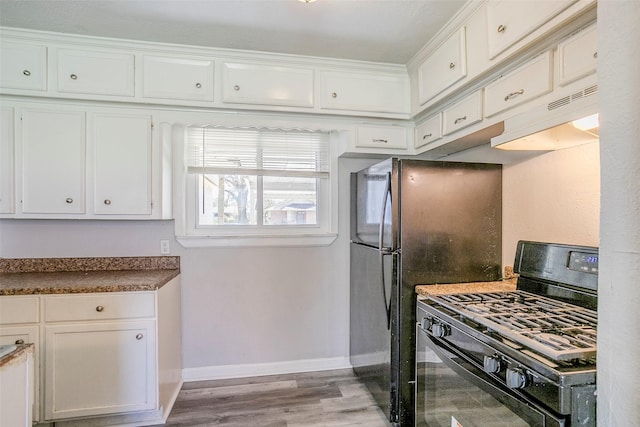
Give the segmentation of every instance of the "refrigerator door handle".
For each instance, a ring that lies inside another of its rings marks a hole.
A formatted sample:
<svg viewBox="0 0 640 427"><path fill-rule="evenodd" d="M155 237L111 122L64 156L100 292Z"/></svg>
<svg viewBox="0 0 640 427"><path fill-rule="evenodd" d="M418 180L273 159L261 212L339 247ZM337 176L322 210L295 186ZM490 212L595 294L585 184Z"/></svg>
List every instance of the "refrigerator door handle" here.
<svg viewBox="0 0 640 427"><path fill-rule="evenodd" d="M391 173L389 172L386 177L385 192L382 202L381 216L379 225L378 244L380 259L381 273L382 293L385 309L387 321L387 329L390 330L391 310L391 306L390 295L387 297L385 282L385 270L384 257L393 254L393 248L384 246L384 235L386 211L387 202L391 200Z"/></svg>

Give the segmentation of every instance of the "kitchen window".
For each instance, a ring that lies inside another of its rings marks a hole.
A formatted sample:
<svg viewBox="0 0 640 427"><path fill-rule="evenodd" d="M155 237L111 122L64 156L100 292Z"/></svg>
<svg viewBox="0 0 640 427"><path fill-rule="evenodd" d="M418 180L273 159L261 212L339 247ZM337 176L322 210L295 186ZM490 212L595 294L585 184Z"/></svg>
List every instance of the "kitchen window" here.
<svg viewBox="0 0 640 427"><path fill-rule="evenodd" d="M292 128L286 128L210 126L191 126L186 129L185 159L186 171L186 232L188 236L220 238L228 244L230 239L236 242L241 238L265 242L264 238L286 240L290 243L312 237L326 237L330 234L331 212L330 145L332 133L328 131Z"/></svg>

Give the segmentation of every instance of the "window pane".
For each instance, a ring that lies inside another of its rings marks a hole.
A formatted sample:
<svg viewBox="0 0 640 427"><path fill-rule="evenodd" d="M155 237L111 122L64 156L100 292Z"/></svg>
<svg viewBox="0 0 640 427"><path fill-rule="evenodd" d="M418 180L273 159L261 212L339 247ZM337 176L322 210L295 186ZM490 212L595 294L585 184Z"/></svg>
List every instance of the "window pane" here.
<svg viewBox="0 0 640 427"><path fill-rule="evenodd" d="M199 184L198 189L198 205L199 225L256 225L257 177L242 175L227 175L205 174L198 177Z"/></svg>
<svg viewBox="0 0 640 427"><path fill-rule="evenodd" d="M264 225L317 225L316 211L317 199L317 179L312 178L276 177L264 176L263 181Z"/></svg>

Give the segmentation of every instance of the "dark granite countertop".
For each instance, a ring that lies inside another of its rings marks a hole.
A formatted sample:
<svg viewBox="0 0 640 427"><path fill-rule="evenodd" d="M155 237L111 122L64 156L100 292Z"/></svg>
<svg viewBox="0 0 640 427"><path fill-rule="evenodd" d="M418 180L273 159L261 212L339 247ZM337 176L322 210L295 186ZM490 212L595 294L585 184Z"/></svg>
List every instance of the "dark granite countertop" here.
<svg viewBox="0 0 640 427"><path fill-rule="evenodd" d="M179 274L179 257L138 257L112 258L52 258L30 259L0 259L0 295L19 295L112 292L157 290Z"/></svg>
<svg viewBox="0 0 640 427"><path fill-rule="evenodd" d="M516 290L516 284L518 275L513 273L513 269L507 265L503 280L484 282L458 283L452 284L419 285L414 288L418 296L439 295L463 293L506 292Z"/></svg>

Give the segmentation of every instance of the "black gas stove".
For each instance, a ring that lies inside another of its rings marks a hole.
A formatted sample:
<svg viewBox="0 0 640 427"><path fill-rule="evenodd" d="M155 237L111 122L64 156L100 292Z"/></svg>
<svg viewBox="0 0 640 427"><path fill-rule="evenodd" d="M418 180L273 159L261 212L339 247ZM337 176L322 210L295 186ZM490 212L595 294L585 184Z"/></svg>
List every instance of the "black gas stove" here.
<svg viewBox="0 0 640 427"><path fill-rule="evenodd" d="M486 389L488 383L496 390L500 390L516 403L513 412L527 422L521 425L595 426L596 341L597 329L597 276L598 248L520 241L513 270L520 275L514 292L469 293L431 296L418 302L417 318L419 331L426 335L429 348L433 349L440 359L457 368L466 368L465 377L470 377ZM459 422L462 427L473 424Z"/></svg>

